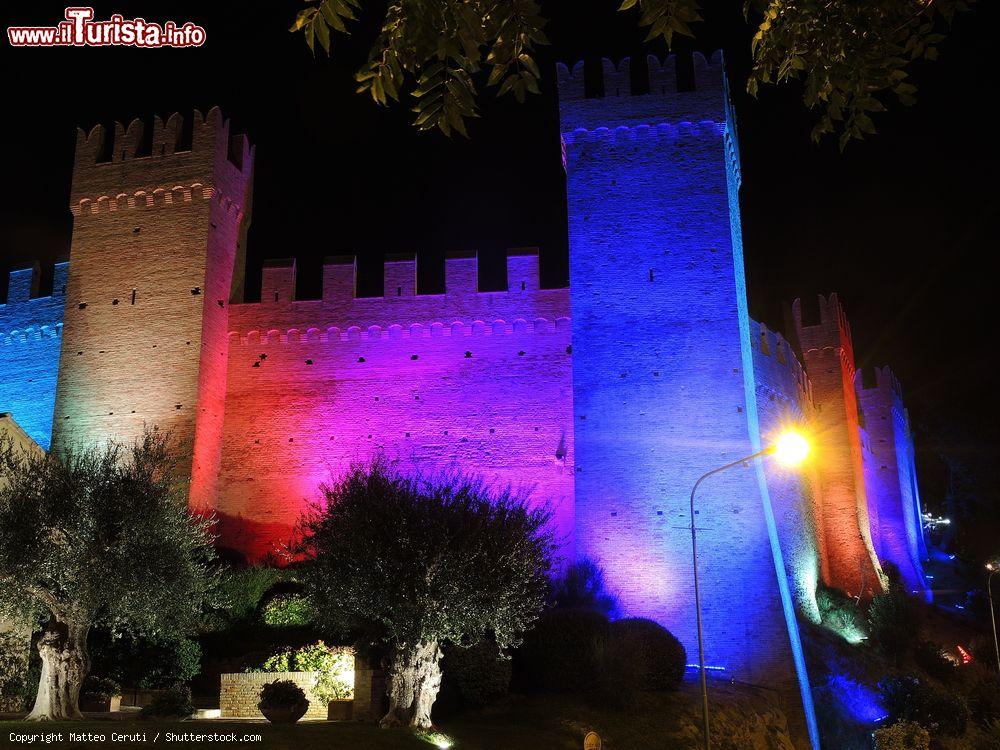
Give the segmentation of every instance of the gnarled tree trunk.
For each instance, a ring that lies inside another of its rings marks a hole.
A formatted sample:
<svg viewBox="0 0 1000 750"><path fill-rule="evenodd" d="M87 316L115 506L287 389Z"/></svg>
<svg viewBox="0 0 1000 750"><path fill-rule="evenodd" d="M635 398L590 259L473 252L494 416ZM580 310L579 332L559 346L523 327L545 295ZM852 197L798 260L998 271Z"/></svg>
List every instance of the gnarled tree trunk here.
<svg viewBox="0 0 1000 750"><path fill-rule="evenodd" d="M35 721L83 719L79 707L79 696L83 681L89 670L89 657L87 649L88 624L65 622L52 619L39 639L37 646L42 662L42 666L37 695L33 709L25 719Z"/></svg>
<svg viewBox="0 0 1000 750"><path fill-rule="evenodd" d="M437 641L420 641L413 645L397 647L390 666L387 690L390 704L388 712L380 723L382 727L403 726L426 729L431 727L431 710L441 685L441 674L440 663L442 652Z"/></svg>

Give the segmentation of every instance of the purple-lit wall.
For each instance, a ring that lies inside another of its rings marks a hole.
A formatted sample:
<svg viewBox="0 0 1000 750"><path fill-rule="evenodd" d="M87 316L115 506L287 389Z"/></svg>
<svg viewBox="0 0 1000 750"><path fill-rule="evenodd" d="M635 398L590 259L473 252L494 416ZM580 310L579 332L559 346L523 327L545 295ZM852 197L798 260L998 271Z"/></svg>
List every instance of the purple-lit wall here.
<svg viewBox="0 0 1000 750"><path fill-rule="evenodd" d="M605 60L603 99L585 99L582 65L559 71L561 130L566 151L574 366L573 383L576 466L576 541L578 554L599 561L628 614L653 618L678 635L692 661L698 661L687 494L703 472L755 452L759 439L739 221L736 138L728 116L720 56L709 62L695 55L695 92L677 93L672 58L663 66L651 57L650 94L631 96L628 61L617 68ZM808 688L797 673L797 631L780 559L765 506L767 487L753 466L714 476L701 488L698 504L699 556L707 665L723 668L729 678L775 687L781 692L798 747L809 747Z"/></svg>
<svg viewBox="0 0 1000 750"><path fill-rule="evenodd" d="M871 514L872 536L880 560L891 562L898 567L905 587L911 592L929 596L922 567L924 556L921 514L916 490L914 458L908 417L903 405L900 385L889 367L876 367L874 373L874 383L866 384L859 371L855 383L864 419L864 426L869 450L864 455L865 480L870 504L877 510Z"/></svg>
<svg viewBox="0 0 1000 750"><path fill-rule="evenodd" d="M568 290L539 290L537 251L508 256L508 292L478 292L476 257L449 258L446 262L446 292L442 295L417 295L414 259L391 259L385 265L385 296L378 298L354 298L354 263L334 260L325 266L323 300L294 301L294 267L276 263L265 269L261 303L233 306L220 492L216 509L222 520L222 543L260 557L288 538L300 511L318 496L318 486L341 473L351 462L382 453L408 471L434 472L454 466L498 482L532 490L534 501L552 505L556 530L568 554L573 530L573 438Z"/></svg>

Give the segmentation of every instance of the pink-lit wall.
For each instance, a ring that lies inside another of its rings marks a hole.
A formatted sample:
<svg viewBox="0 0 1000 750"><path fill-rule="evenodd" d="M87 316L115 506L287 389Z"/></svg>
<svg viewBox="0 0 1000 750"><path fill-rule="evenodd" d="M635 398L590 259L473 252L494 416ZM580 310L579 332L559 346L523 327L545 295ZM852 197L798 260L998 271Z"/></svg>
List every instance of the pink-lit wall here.
<svg viewBox="0 0 1000 750"><path fill-rule="evenodd" d="M552 505L556 532L568 546L573 528L572 382L567 289L539 290L537 252L508 257L508 292L477 292L475 257L449 258L446 262L446 292L442 295L416 295L414 259L393 258L385 264L385 297L354 298L354 263L340 259L325 265L323 300L294 301L294 266L275 262L265 267L261 302L231 307L228 381L217 509L221 522L221 544L260 558L288 540L300 511L319 496L319 485L339 475L351 463L381 453L407 470L429 473L455 466L490 480L531 490L535 502Z"/></svg>

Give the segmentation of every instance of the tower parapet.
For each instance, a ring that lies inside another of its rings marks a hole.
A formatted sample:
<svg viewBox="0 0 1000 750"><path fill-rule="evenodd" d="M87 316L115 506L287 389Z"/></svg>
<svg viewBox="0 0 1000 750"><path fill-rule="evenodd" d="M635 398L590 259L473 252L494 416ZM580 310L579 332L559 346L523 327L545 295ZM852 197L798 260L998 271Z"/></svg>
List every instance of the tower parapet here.
<svg viewBox="0 0 1000 750"><path fill-rule="evenodd" d="M726 123L727 105L722 51L718 50L708 58L696 51L693 56L695 74L693 91L679 91L676 70L676 58L672 54L664 60L652 55L648 56L648 91L633 92L631 82L631 59L625 58L617 64L606 58L602 60L603 98L587 98L585 90L584 63L580 60L571 69L563 63L557 63L557 79L559 90L561 130L565 133L581 129L587 130L645 125L712 122Z"/></svg>

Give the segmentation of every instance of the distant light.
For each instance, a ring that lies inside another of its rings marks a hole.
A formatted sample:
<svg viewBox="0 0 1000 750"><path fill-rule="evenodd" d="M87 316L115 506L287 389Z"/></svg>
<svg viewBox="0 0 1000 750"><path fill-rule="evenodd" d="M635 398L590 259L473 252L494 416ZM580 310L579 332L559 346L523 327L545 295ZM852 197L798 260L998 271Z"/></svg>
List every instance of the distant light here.
<svg viewBox="0 0 1000 750"><path fill-rule="evenodd" d="M778 436L770 450L779 463L788 467L795 467L801 464L809 456L811 448L809 441L800 432L793 430L787 430Z"/></svg>
<svg viewBox="0 0 1000 750"><path fill-rule="evenodd" d="M960 645L955 646L961 658L963 664L970 664L973 660L973 655Z"/></svg>
<svg viewBox="0 0 1000 750"><path fill-rule="evenodd" d="M708 671L726 671L726 668L723 666L714 666L706 665L705 670ZM698 664L685 664L686 668L698 671L700 668Z"/></svg>

